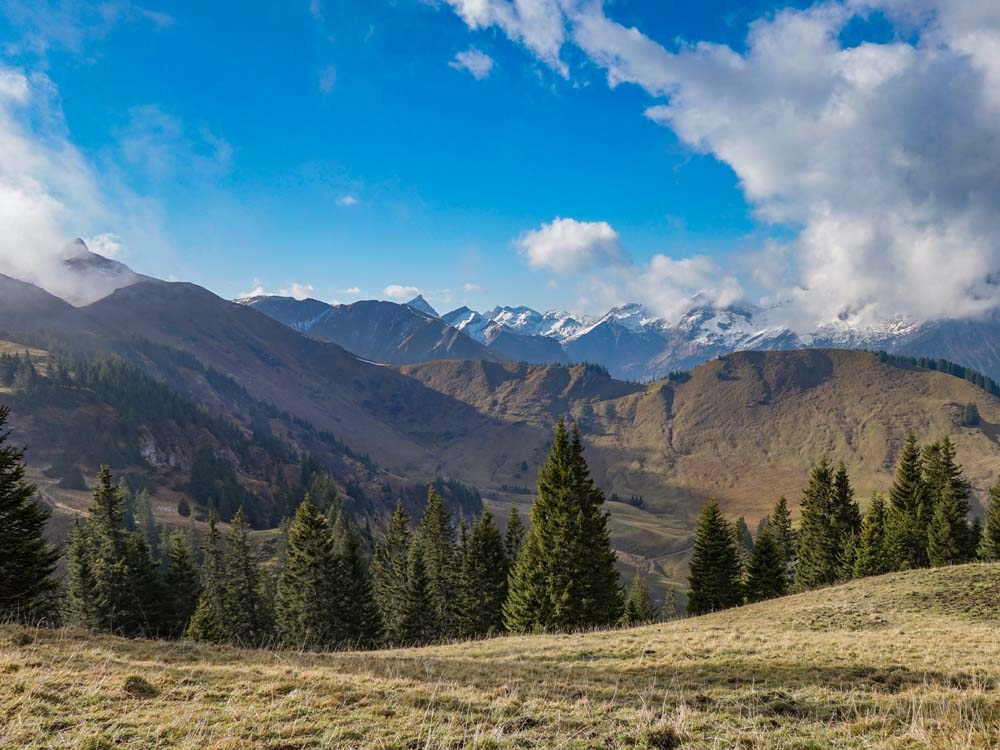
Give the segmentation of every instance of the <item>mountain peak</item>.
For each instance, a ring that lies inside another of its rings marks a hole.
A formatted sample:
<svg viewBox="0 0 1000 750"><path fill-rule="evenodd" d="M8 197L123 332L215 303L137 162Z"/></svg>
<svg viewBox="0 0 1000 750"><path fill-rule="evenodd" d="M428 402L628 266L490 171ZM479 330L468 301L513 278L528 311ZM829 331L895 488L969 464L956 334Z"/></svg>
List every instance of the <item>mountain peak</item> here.
<svg viewBox="0 0 1000 750"><path fill-rule="evenodd" d="M426 301L422 294L418 294L415 298L411 299L406 305L420 312L435 318L439 318L440 317L436 310Z"/></svg>

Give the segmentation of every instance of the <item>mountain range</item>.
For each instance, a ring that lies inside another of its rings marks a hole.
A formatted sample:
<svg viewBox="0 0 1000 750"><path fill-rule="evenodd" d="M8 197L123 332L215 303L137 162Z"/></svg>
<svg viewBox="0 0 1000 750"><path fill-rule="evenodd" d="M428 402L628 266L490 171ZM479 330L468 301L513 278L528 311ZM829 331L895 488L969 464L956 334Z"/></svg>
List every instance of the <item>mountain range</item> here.
<svg viewBox="0 0 1000 750"><path fill-rule="evenodd" d="M579 424L596 481L616 502L608 502L613 542L624 563L666 580L682 576L696 512L707 497L717 497L726 512L756 522L782 493L796 501L812 463L825 456L846 462L861 496L888 488L902 442L911 431L923 442L951 435L978 499L984 497L1000 462L1000 400L967 380L859 351L789 347L725 353L755 328L734 310L686 317L698 354L684 353L691 371L648 383L616 378L599 364L534 364L505 355L461 328L416 305L374 302L345 306L271 298L231 302L193 284L139 278L96 301L76 307L28 281L0 276L0 348L14 352L29 348L40 375L53 380L45 392L0 388L0 400L13 405L14 440L29 445L32 473L56 508L80 509L87 494L60 481L77 471L90 478L104 460L150 489L163 520L170 521L179 497L192 495L197 457L211 456L210 467L236 481L264 524L281 514L281 493L297 491L304 466L313 461L330 474L342 496L355 498L358 512L378 523L400 496L418 506L420 487L436 481L448 483L455 512L474 513L480 498L502 518L516 505L526 511L556 421L567 416ZM480 315L504 333L556 342L571 360L585 342L616 341L662 342L669 331L630 306L596 321L513 308ZM58 377L57 358L88 362L109 355L155 383L155 397L123 385L99 389ZM976 404L980 422L968 425L961 416L967 403ZM971 326L955 344L976 342Z"/></svg>
<svg viewBox="0 0 1000 750"><path fill-rule="evenodd" d="M255 297L240 301L309 336L330 341L373 361L400 364L446 359L507 360L540 364L593 363L605 366L614 377L648 382L691 368L725 354L749 350L791 350L809 348L833 348L883 350L892 353L947 359L1000 380L1000 315L919 323L896 318L878 326L861 328L842 321L831 322L805 334L778 322L780 311L748 305L717 307L693 300L693 306L678 320L669 322L636 303L617 306L598 318L561 311L541 313L527 307L497 307L481 313L464 306L440 315L420 296L406 304L366 301L340 305L281 297Z"/></svg>

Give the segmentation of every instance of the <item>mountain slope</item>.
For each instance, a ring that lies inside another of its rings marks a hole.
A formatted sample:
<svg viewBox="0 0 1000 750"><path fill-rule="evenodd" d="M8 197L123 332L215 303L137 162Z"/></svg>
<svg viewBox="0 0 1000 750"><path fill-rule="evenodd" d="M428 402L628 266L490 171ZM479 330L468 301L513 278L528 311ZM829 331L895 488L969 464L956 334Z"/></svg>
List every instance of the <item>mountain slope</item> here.
<svg viewBox="0 0 1000 750"><path fill-rule="evenodd" d="M0 659L6 671L0 702L9 720L0 725L0 746L41 750L55 738L66 747L141 749L162 745L165 736L180 750L204 747L483 748L501 750L562 747L668 750L709 750L713 748L796 748L982 750L1000 743L995 684L999 672L1000 570L995 564L917 571L870 579L706 616L635 629L572 635L511 637L413 650L334 654L262 653L202 645L128 640L80 633L0 627ZM144 695L129 694L139 677L150 686Z"/></svg>
<svg viewBox="0 0 1000 750"><path fill-rule="evenodd" d="M413 304L400 305L392 302L362 301L347 305L330 305L314 300L296 300L278 297L259 297L239 301L245 305L251 307L299 331L315 338L334 343L367 360L393 364L404 364L440 359L473 359L496 360L498 356L484 346L433 315L423 311Z"/></svg>

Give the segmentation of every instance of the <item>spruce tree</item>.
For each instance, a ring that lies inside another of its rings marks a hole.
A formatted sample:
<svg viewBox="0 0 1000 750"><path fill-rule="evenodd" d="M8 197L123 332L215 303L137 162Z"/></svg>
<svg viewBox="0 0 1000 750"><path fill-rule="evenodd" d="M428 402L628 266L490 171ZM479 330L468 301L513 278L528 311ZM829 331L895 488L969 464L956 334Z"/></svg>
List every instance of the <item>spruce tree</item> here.
<svg viewBox="0 0 1000 750"><path fill-rule="evenodd" d="M36 623L55 614L57 583L52 579L59 553L45 541L44 531L51 512L36 500L36 487L25 481L24 451L8 445L10 434L5 428L10 413L6 407L0 407L0 621L18 621L28 623Z"/></svg>
<svg viewBox="0 0 1000 750"><path fill-rule="evenodd" d="M654 622L657 616L656 609L652 601L649 590L643 578L636 572L625 600L621 623L624 627L634 627L648 624Z"/></svg>
<svg viewBox="0 0 1000 750"><path fill-rule="evenodd" d="M457 594L460 561L457 556L455 531L450 514L445 507L441 495L430 486L422 520L415 536L414 541L424 558L424 567L427 576L431 603L430 615L433 628L438 639L458 637L459 624L458 619Z"/></svg>
<svg viewBox="0 0 1000 750"><path fill-rule="evenodd" d="M745 573L749 564L754 548L754 541L745 518L741 515L733 526L734 536L740 560L741 570Z"/></svg>
<svg viewBox="0 0 1000 750"><path fill-rule="evenodd" d="M225 579L223 597L223 617L227 637L230 642L245 647L260 646L268 640L271 634L270 610L262 594L261 579L254 546L250 538L250 528L247 516L242 506L233 517L226 541L225 564Z"/></svg>
<svg viewBox="0 0 1000 750"><path fill-rule="evenodd" d="M965 560L969 530L962 504L951 487L946 487L936 498L933 515L928 530L927 555L931 566L938 567L956 564Z"/></svg>
<svg viewBox="0 0 1000 750"><path fill-rule="evenodd" d="M798 538L798 561L794 575L795 587L799 590L806 590L834 583L838 580L842 547L842 539L837 526L837 504L833 474L828 463L824 458L811 472L808 486L804 491L801 507L802 516Z"/></svg>
<svg viewBox="0 0 1000 750"><path fill-rule="evenodd" d="M177 637L185 633L198 603L201 589L200 577L193 553L183 532L173 531L168 535L165 549L164 602L162 623L166 635Z"/></svg>
<svg viewBox="0 0 1000 750"><path fill-rule="evenodd" d="M128 535L124 527L124 499L119 487L113 484L109 466L102 466L97 481L92 491L92 498L89 507L88 534L91 542L87 546L91 554L90 565L93 577L98 628L121 634L134 635L137 621L135 592L130 578L131 568Z"/></svg>
<svg viewBox="0 0 1000 750"><path fill-rule="evenodd" d="M504 606L504 623L511 632L540 631L569 631L611 625L619 620L622 609L622 598L607 526L607 515L603 509L604 495L594 484L583 456L583 448L578 429L571 436L561 420L556 429L550 454L539 474L537 495L532 505L530 530L510 577L508 598Z"/></svg>
<svg viewBox="0 0 1000 750"><path fill-rule="evenodd" d="M224 610L225 562L223 554L221 535L217 526L217 518L213 512L209 517L209 530L203 549L202 588L198 604L189 624L187 634L192 640L214 643L226 642L227 636Z"/></svg>
<svg viewBox="0 0 1000 750"><path fill-rule="evenodd" d="M769 525L762 530L758 537L748 566L746 588L747 599L752 603L782 596L787 592L787 582L784 555Z"/></svg>
<svg viewBox="0 0 1000 750"><path fill-rule="evenodd" d="M338 579L341 583L340 600L343 614L341 631L339 635L341 644L350 648L370 648L378 644L382 637L381 621L375 600L368 560L364 552L361 537L342 509L338 514L333 529L334 548L338 569Z"/></svg>
<svg viewBox="0 0 1000 750"><path fill-rule="evenodd" d="M424 645L438 639L440 631L433 608L433 601L430 581L426 571L425 556L414 538L409 553L403 603L399 627L400 631L399 642L405 645L414 646Z"/></svg>
<svg viewBox="0 0 1000 750"><path fill-rule="evenodd" d="M854 564L854 577L858 578L882 575L891 571L893 567L892 555L888 547L887 530L887 511L885 501L881 494L876 493L873 497L868 513L864 517Z"/></svg>
<svg viewBox="0 0 1000 750"><path fill-rule="evenodd" d="M87 528L80 521L79 517L75 517L70 537L67 554L66 611L66 619L69 624L94 631L100 627L100 620L96 598L96 586L92 565L91 539Z"/></svg>
<svg viewBox="0 0 1000 750"><path fill-rule="evenodd" d="M797 537L792 525L790 512L786 498L782 496L778 501L771 515L769 524L774 539L778 545L785 561L786 579L788 586L792 584L794 567L797 563Z"/></svg>
<svg viewBox="0 0 1000 750"><path fill-rule="evenodd" d="M299 506L288 530L287 555L279 581L275 611L278 633L283 643L296 648L315 650L334 648L341 639L345 613L340 596L342 582L331 531L325 518L311 502L308 496Z"/></svg>
<svg viewBox="0 0 1000 750"><path fill-rule="evenodd" d="M508 519L505 537L505 548L509 567L512 568L523 544L525 535L525 529L517 507L515 504L511 509Z"/></svg>
<svg viewBox="0 0 1000 750"><path fill-rule="evenodd" d="M409 552L411 545L411 535L409 529L409 519L400 500L397 505L383 536L376 545L373 567L373 579L375 600L384 630L384 638L390 644L403 644L403 625L409 563Z"/></svg>
<svg viewBox="0 0 1000 750"><path fill-rule="evenodd" d="M862 515L853 490L845 464L841 461L837 467L833 480L834 505L833 510L835 527L842 542L849 538L854 537L861 533Z"/></svg>
<svg viewBox="0 0 1000 750"><path fill-rule="evenodd" d="M723 516L716 501L711 500L701 511L694 542L694 548L690 566L688 603L687 610L690 615L699 615L736 606L742 601L739 558L731 528Z"/></svg>
<svg viewBox="0 0 1000 750"><path fill-rule="evenodd" d="M985 523L982 534L982 538L978 550L978 557L984 561L1000 561L1000 478L990 489L990 501L985 513Z"/></svg>
<svg viewBox="0 0 1000 750"><path fill-rule="evenodd" d="M927 553L927 527L929 523L927 489L924 482L921 451L912 433L908 438L901 455L895 481L891 489L886 522L887 546L895 569L911 569L925 567L929 564Z"/></svg>
<svg viewBox="0 0 1000 750"><path fill-rule="evenodd" d="M490 510L486 510L472 527L464 557L462 584L463 591L461 599L463 607L462 620L465 625L465 635L472 637L485 637L503 632L503 607L507 594L508 562L503 538L495 524Z"/></svg>

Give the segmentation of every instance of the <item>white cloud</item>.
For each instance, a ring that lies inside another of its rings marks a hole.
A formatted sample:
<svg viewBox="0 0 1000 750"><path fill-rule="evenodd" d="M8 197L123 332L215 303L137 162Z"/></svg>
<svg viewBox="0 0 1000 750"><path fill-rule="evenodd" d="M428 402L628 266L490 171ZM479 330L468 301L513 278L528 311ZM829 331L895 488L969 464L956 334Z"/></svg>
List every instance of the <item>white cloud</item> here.
<svg viewBox="0 0 1000 750"><path fill-rule="evenodd" d="M318 83L320 91L324 94L328 94L332 92L336 84L337 78L337 71L335 66L330 65L325 67L320 71Z"/></svg>
<svg viewBox="0 0 1000 750"><path fill-rule="evenodd" d="M905 313L919 319L972 315L1000 306L1000 287L991 281L1000 269L1000 10L993 0L851 0L818 2L806 9L785 9L751 23L744 52L714 43L681 44L670 51L638 30L608 19L600 2L507 2L503 0L450 0L450 4L472 29L496 25L547 63L560 59L562 45L569 39L594 63L605 69L609 86L636 83L655 99L645 116L672 129L693 150L712 155L732 168L759 219L790 228L797 234L781 252L789 265L782 289L766 290L773 296L796 299L803 327L844 315L862 324ZM904 31L890 41L845 47L839 34L852 20L882 10ZM698 264L688 267L650 265L650 280L688 276ZM521 6L548 9L530 21Z"/></svg>
<svg viewBox="0 0 1000 750"><path fill-rule="evenodd" d="M471 48L465 51L462 51L456 54L453 60L449 62L449 66L457 70L466 70L477 80L483 80L489 76L494 66L494 60L488 55L475 48Z"/></svg>
<svg viewBox="0 0 1000 750"><path fill-rule="evenodd" d="M270 292L261 281L255 278L253 282L253 289L239 294L239 299L268 296L289 297L299 300L302 300L315 297L315 288L310 284L298 282L293 282L287 286Z"/></svg>
<svg viewBox="0 0 1000 750"><path fill-rule="evenodd" d="M559 56L566 37L564 16L560 0L445 0L471 29L480 29L498 26L511 38L523 44L535 53L538 57L564 77L568 77L568 68Z"/></svg>
<svg viewBox="0 0 1000 750"><path fill-rule="evenodd" d="M474 293L481 292L483 288L479 285L474 283L466 283L463 288L465 292Z"/></svg>
<svg viewBox="0 0 1000 750"><path fill-rule="evenodd" d="M531 267L537 269L547 269L560 273L575 273L598 266L619 262L623 256L618 240L618 233L606 222L588 222L567 218L557 218L553 221L522 235L517 242L520 251Z"/></svg>
<svg viewBox="0 0 1000 750"><path fill-rule="evenodd" d="M119 146L123 160L153 182L163 182L168 180L210 177L226 174L231 169L233 150L228 142L204 127L191 131L181 119L156 105L143 105L131 108L125 126L118 132Z"/></svg>
<svg viewBox="0 0 1000 750"><path fill-rule="evenodd" d="M383 293L387 298L395 300L409 301L421 293L419 288L413 286L394 284L390 284L384 288Z"/></svg>
<svg viewBox="0 0 1000 750"><path fill-rule="evenodd" d="M358 205L359 201L355 196L349 194L341 197L336 201L338 205L346 207L350 207Z"/></svg>
<svg viewBox="0 0 1000 750"><path fill-rule="evenodd" d="M357 286L348 288L342 290L342 293L353 296L361 295L361 289Z"/></svg>
<svg viewBox="0 0 1000 750"><path fill-rule="evenodd" d="M92 252L107 258L118 258L123 256L125 250L122 239L117 235L113 233L103 233L86 238L84 242Z"/></svg>

